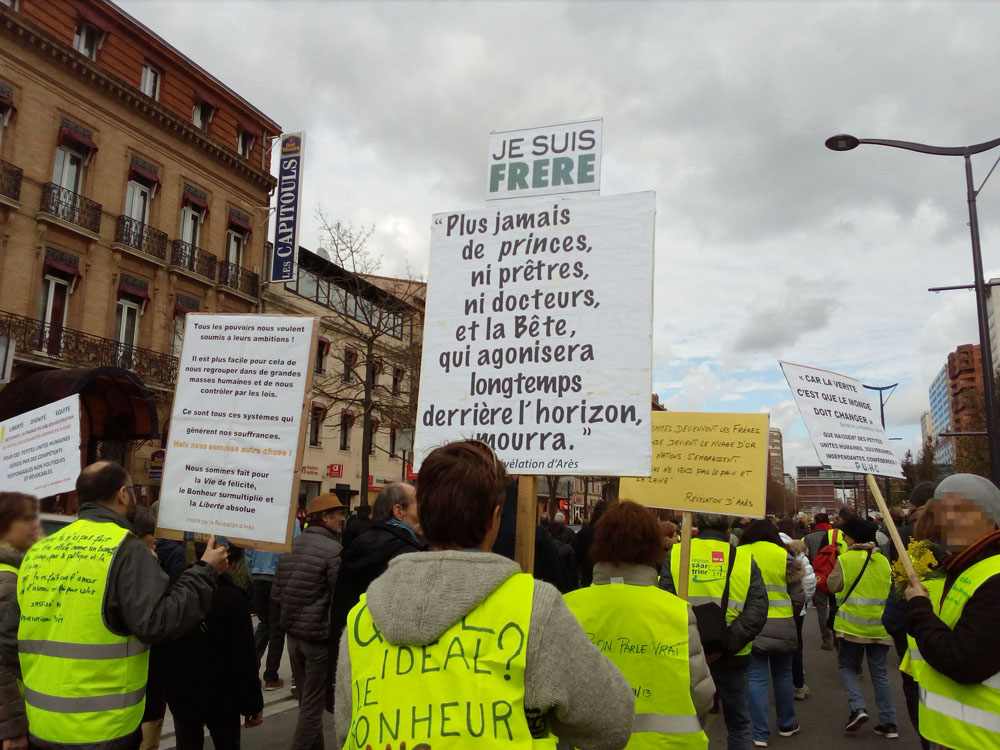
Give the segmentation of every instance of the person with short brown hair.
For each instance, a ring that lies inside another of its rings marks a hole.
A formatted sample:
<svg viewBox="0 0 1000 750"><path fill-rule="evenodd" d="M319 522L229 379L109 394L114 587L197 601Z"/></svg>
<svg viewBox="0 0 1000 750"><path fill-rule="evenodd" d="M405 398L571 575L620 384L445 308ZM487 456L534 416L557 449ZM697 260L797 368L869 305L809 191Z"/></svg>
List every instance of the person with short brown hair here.
<svg viewBox="0 0 1000 750"><path fill-rule="evenodd" d="M417 493L419 521L432 550L395 557L350 613L341 641L335 687L335 726L338 745L352 749L386 745L387 736L394 742L459 747L528 747L552 734L582 750L619 750L629 741L634 710L634 695L623 675L588 639L554 587L521 573L518 564L492 552L508 479L506 469L486 444L466 439L432 450L420 467ZM386 720L392 718L391 733L385 734Z"/></svg>

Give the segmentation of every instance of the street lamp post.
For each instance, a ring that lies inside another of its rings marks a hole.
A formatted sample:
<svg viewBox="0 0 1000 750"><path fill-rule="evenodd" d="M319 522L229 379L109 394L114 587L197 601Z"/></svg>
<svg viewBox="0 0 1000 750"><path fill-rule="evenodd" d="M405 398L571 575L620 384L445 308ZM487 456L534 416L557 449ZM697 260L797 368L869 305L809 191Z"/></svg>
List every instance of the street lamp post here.
<svg viewBox="0 0 1000 750"><path fill-rule="evenodd" d="M1000 429L998 418L986 304L986 294L987 286L984 281L976 198L983 185L977 190L974 185L971 162L971 156L1000 146L1000 138L979 144L961 147L942 147L903 141L879 139L860 139L850 135L842 134L830 137L825 143L826 147L835 151L849 151L862 144L886 146L933 155L964 156L967 187L967 198L972 247L974 279L980 340L987 433L991 474L994 482L1000 482Z"/></svg>

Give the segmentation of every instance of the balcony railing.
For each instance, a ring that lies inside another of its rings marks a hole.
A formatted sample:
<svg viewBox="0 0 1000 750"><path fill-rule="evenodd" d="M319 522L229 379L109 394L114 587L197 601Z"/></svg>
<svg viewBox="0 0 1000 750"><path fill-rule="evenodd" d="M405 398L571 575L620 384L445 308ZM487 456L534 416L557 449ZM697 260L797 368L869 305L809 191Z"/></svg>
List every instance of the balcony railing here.
<svg viewBox="0 0 1000 750"><path fill-rule="evenodd" d="M48 323L38 320L0 311L0 335L15 339L15 350L20 353L33 353L51 356L64 362L87 367L116 366L130 370L145 381L165 385L174 385L178 361L175 357Z"/></svg>
<svg viewBox="0 0 1000 750"><path fill-rule="evenodd" d="M257 274L227 261L220 262L219 280L220 284L237 290L254 297L259 296L259 280Z"/></svg>
<svg viewBox="0 0 1000 750"><path fill-rule="evenodd" d="M165 261L168 239L166 233L149 226L125 215L120 215L116 221L115 242L120 243L153 256Z"/></svg>
<svg viewBox="0 0 1000 750"><path fill-rule="evenodd" d="M4 161L0 160L0 194L16 201L20 200L20 196L22 177L22 169Z"/></svg>
<svg viewBox="0 0 1000 750"><path fill-rule="evenodd" d="M75 224L94 233L99 233L102 215L102 209L101 205L54 183L43 184L40 210L64 220Z"/></svg>
<svg viewBox="0 0 1000 750"><path fill-rule="evenodd" d="M212 254L181 240L173 240L172 245L171 256L170 260L171 264L200 275L214 281L216 277L217 258Z"/></svg>

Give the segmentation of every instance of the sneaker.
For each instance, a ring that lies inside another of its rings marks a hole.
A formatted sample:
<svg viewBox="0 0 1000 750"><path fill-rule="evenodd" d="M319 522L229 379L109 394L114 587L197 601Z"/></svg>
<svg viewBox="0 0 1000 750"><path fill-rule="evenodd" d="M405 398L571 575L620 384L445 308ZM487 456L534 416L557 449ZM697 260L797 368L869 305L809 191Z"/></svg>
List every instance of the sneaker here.
<svg viewBox="0 0 1000 750"><path fill-rule="evenodd" d="M780 736L784 737L788 737L792 736L796 734L801 730L798 724L796 724L786 728L779 728L778 732Z"/></svg>
<svg viewBox="0 0 1000 750"><path fill-rule="evenodd" d="M755 747L760 747L764 748L768 747L768 742L763 740L758 740L754 739L753 743Z"/></svg>
<svg viewBox="0 0 1000 750"><path fill-rule="evenodd" d="M873 727L873 731L877 734L885 737L891 739L899 738L899 735L897 725L893 724L880 724Z"/></svg>
<svg viewBox="0 0 1000 750"><path fill-rule="evenodd" d="M832 651L834 649L832 640L824 640L821 647L823 650Z"/></svg>
<svg viewBox="0 0 1000 750"><path fill-rule="evenodd" d="M865 709L854 709L851 713L847 722L844 727L844 731L851 732L855 731L863 724L868 721L869 717Z"/></svg>
<svg viewBox="0 0 1000 750"><path fill-rule="evenodd" d="M264 685L264 691L274 691L280 689L284 684L284 680L280 678L274 680L266 681Z"/></svg>
<svg viewBox="0 0 1000 750"><path fill-rule="evenodd" d="M800 701L805 700L808 696L810 692L808 685L804 685L800 688L795 688L794 693L794 699Z"/></svg>
<svg viewBox="0 0 1000 750"><path fill-rule="evenodd" d="M291 686L290 691L291 696L294 700L298 698L298 690L297 685L293 682Z"/></svg>

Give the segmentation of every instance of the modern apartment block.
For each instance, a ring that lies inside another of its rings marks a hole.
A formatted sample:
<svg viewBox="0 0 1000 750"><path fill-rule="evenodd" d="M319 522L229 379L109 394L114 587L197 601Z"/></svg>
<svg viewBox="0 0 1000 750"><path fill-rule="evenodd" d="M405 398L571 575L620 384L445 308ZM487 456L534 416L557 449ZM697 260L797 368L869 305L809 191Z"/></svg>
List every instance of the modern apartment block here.
<svg viewBox="0 0 1000 750"><path fill-rule="evenodd" d="M947 365L944 365L932 382L929 391L931 423L935 449L935 464L954 464L955 454L954 439L949 437L942 437L940 433L952 431L952 415L949 394Z"/></svg>
<svg viewBox="0 0 1000 750"><path fill-rule="evenodd" d="M784 485L783 440L781 430L777 428L769 428L768 433L768 479L775 482L780 485Z"/></svg>

